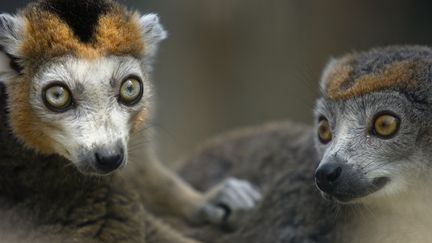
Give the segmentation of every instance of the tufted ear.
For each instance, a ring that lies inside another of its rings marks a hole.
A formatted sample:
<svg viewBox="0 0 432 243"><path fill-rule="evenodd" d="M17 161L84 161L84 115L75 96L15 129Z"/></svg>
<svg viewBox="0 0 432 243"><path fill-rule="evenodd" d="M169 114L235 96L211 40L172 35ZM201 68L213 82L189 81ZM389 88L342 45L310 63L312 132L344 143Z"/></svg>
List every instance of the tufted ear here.
<svg viewBox="0 0 432 243"><path fill-rule="evenodd" d="M21 69L19 62L18 48L22 40L23 21L22 17L14 16L7 14L0 14L0 82L6 82L20 73Z"/></svg>
<svg viewBox="0 0 432 243"><path fill-rule="evenodd" d="M155 14L146 14L148 15L143 15L140 19L140 23L141 29L146 45L146 53L145 51L146 58L153 58L157 51L159 42L166 38L167 37L167 33L159 22L159 17Z"/></svg>
<svg viewBox="0 0 432 243"><path fill-rule="evenodd" d="M322 93L326 93L327 86L328 84L328 80L331 72L335 66L339 64L339 60L333 57L331 57L324 68L321 75L320 84L320 89Z"/></svg>

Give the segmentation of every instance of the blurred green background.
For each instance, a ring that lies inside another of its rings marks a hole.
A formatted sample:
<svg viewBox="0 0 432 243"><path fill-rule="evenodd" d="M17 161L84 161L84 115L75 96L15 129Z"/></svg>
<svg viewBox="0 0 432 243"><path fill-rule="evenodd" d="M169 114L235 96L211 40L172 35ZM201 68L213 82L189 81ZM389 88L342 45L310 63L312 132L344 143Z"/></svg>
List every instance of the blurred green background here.
<svg viewBox="0 0 432 243"><path fill-rule="evenodd" d="M331 56L337 56L350 51L391 44L432 44L432 1L398 0L324 0L170 0L138 0L122 2L145 13L154 12L159 14L162 22L170 36L161 46L155 69L154 78L158 95L158 114L153 126L158 130L159 153L164 161L172 161L186 155L205 139L221 132L242 126L262 123L266 121L288 119L311 123L314 100L317 94L317 81L320 75L320 71ZM0 12L10 12L25 5L27 1L0 1Z"/></svg>

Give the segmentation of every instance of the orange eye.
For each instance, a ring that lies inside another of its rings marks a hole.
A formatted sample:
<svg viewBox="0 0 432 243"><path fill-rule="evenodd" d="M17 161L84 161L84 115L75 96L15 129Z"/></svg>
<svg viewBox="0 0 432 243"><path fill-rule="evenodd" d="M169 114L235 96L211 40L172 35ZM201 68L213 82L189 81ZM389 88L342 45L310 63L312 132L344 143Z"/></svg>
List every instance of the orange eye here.
<svg viewBox="0 0 432 243"><path fill-rule="evenodd" d="M396 116L390 113L382 113L376 117L373 124L373 126L372 133L377 136L381 138L386 139L390 138L396 134L398 132L400 124L400 119Z"/></svg>
<svg viewBox="0 0 432 243"><path fill-rule="evenodd" d="M332 139L332 134L330 126L328 120L324 119L321 119L318 125L318 136L320 141L324 144L325 144L331 141Z"/></svg>

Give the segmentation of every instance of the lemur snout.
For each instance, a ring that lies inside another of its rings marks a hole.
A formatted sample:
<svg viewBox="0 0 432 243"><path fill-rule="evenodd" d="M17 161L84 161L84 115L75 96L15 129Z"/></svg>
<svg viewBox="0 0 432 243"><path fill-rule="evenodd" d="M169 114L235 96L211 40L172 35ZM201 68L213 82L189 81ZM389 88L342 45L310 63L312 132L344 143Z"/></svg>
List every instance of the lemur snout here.
<svg viewBox="0 0 432 243"><path fill-rule="evenodd" d="M328 193L331 192L337 183L342 173L342 166L338 163L336 163L332 162L334 163L329 163L319 167L316 171L315 174L315 178L317 186L323 191Z"/></svg>
<svg viewBox="0 0 432 243"><path fill-rule="evenodd" d="M336 199L337 201L346 203L356 198L360 198L370 194L379 190L385 186L390 179L386 177L380 177L372 179L368 179L363 171L339 156L334 155L328 157L321 161L320 165L315 172L315 180L317 187L331 199Z"/></svg>
<svg viewBox="0 0 432 243"><path fill-rule="evenodd" d="M97 169L105 173L107 173L111 172L120 167L124 160L124 150L122 146L117 145L113 147L115 148L109 148L103 147L96 149L94 154L95 156L95 162L94 164Z"/></svg>

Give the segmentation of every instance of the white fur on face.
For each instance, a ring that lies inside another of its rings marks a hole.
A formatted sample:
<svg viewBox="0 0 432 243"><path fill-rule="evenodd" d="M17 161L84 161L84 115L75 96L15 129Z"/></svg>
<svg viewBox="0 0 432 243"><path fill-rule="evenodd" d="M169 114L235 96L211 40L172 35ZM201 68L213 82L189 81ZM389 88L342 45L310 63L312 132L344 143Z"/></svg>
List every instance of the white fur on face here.
<svg viewBox="0 0 432 243"><path fill-rule="evenodd" d="M359 202L363 203L374 202L378 199L396 195L402 193L409 188L409 185L418 180L418 175L422 173L412 164L421 160L424 156L417 154L395 160L389 158L389 160L373 154L375 152L364 152L360 155L350 156L352 154L346 151L357 143L365 142L357 136L366 136L366 139L378 139L376 138L371 138L371 135L367 135L363 132L353 136L352 130L355 130L358 125L355 113L349 112L343 113L343 119L339 119L339 123L333 132L333 139L323 151L323 158L320 163L319 167L332 162L331 157L337 155L362 173L362 180L371 181L376 178L385 177L390 179L388 183L382 188L361 198L351 200L350 203ZM377 147L374 149L378 151L383 148Z"/></svg>
<svg viewBox="0 0 432 243"><path fill-rule="evenodd" d="M86 158L89 153L94 153L94 149L98 147L109 147L121 142L126 151L131 128L130 123L131 116L138 111L145 109L149 106L151 94L151 86L147 76L144 72L140 61L131 57L121 57L111 56L93 60L87 60L68 57L59 59L45 65L34 78L30 98L31 103L37 116L42 120L53 122L62 129L57 130L43 131L56 142L54 150L58 153L71 161L80 168L89 168ZM75 107L62 113L53 112L44 105L42 98L43 88L53 82L61 82L69 87L75 103ZM144 91L142 100L133 106L126 106L118 102L118 98L120 87L125 78L132 75L142 79Z"/></svg>

